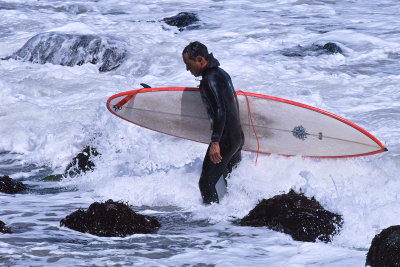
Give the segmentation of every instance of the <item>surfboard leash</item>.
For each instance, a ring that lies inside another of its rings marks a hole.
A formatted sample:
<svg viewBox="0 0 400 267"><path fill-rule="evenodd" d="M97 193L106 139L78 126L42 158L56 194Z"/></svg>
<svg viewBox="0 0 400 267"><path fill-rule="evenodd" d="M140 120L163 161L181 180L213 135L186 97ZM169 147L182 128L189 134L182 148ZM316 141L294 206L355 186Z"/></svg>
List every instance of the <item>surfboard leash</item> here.
<svg viewBox="0 0 400 267"><path fill-rule="evenodd" d="M252 118L251 111L248 98L245 92L242 91L243 95L245 96L248 108L249 115L252 128L256 138L257 144L257 153L255 162L255 166L257 166L257 164L259 153L259 142L258 138L253 122Z"/></svg>

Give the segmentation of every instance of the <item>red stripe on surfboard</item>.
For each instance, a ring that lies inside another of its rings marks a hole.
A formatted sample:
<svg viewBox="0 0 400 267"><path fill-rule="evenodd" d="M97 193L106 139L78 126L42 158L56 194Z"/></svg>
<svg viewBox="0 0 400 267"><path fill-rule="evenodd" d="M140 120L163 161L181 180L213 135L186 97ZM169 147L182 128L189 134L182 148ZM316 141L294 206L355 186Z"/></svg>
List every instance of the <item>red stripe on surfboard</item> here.
<svg viewBox="0 0 400 267"><path fill-rule="evenodd" d="M262 98L285 103L301 107L307 109L312 110L317 112L328 116L338 120L356 129L364 134L374 141L378 145L382 148L376 151L360 154L353 155L335 156L303 156L301 157L318 158L340 158L355 157L372 155L380 153L387 151L386 147L376 138L371 134L362 128L355 124L341 117L329 112L308 105L293 101L276 97L265 95L259 94L240 91L236 91L236 94L240 95L256 97ZM118 97L124 96L128 96L132 95L132 97L138 93L142 93L162 91L200 91L199 88L185 87L167 87L163 88L145 88L123 92L114 95L110 97L107 101L107 108L111 113L120 118L124 120L144 128L164 134L179 138L206 144L206 143L195 140L192 139L174 135L153 129L146 127L134 122L120 116L111 109L110 105L110 101ZM269 155L272 153L260 152L258 152L262 154ZM290 157L297 155L288 155L280 154L280 155ZM244 150L251 152L257 152L252 150ZM127 103L130 99L123 104L123 105ZM118 103L124 101L125 98Z"/></svg>

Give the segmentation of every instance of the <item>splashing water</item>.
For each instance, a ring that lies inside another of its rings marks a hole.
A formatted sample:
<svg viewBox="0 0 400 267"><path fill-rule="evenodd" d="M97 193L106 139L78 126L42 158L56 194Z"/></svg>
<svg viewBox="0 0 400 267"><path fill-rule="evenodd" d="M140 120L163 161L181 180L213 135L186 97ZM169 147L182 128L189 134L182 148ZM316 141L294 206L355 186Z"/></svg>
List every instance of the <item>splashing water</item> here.
<svg viewBox="0 0 400 267"><path fill-rule="evenodd" d="M50 63L38 64L11 59L0 61L0 98L4 104L0 107L0 175L8 175L29 185L33 190L21 195L0 195L2 206L1 218L15 233L0 236L0 254L4 265L147 265L170 266L205 264L240 266L362 266L372 238L384 228L399 223L400 211L400 120L399 65L400 45L398 12L400 5L397 1L381 1L377 3L361 1L244 1L135 1L17 1L0 1L0 59L12 55L35 35L57 33L75 36L90 35L117 41L116 46L127 53L126 58L117 69L102 74L94 64L81 64L68 67ZM236 89L286 98L326 110L352 121L373 134L388 148L389 152L369 157L346 159L308 159L299 157L261 156L254 167L255 154L243 153L243 160L228 180L228 193L219 205L202 206L198 182L206 146L152 132L116 118L107 111L105 104L108 97L118 92L140 88L140 82L156 87L173 86L197 86L198 82L186 70L181 58L181 50L194 39L205 43L231 76ZM246 215L261 199L287 192L291 188L316 198L326 209L343 215L344 227L331 244L294 242L289 236L262 228L239 227L233 221ZM87 208L93 201L104 201L110 199L128 201L138 213L155 215L163 225L157 234L132 236L124 238L101 238L59 227L59 220L79 208ZM88 143L96 148L102 155L94 159L95 171L57 182L46 182L39 180L49 174L62 173L70 160ZM195 29L180 29L163 23L162 18L174 16L181 12L195 13L200 21ZM307 52L308 48L321 47L328 43L335 43L342 53ZM298 56L286 56L299 52L299 45L305 52Z"/></svg>

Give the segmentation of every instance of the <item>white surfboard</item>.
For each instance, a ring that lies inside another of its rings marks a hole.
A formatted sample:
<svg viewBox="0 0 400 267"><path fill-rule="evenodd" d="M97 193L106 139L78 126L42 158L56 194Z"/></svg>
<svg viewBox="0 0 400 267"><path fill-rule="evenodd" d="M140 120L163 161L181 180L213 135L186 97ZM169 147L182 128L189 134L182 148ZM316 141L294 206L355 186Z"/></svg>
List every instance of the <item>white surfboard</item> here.
<svg viewBox="0 0 400 267"><path fill-rule="evenodd" d="M290 156L299 155L310 157L350 157L370 155L388 150L375 137L358 126L340 117L320 109L292 101L265 95L237 91L242 126L245 136L244 150L269 154L277 154ZM166 134L208 144L211 137L210 122L198 88L170 87L168 88L145 88L121 93L111 96L107 102L107 107L111 113L136 125Z"/></svg>

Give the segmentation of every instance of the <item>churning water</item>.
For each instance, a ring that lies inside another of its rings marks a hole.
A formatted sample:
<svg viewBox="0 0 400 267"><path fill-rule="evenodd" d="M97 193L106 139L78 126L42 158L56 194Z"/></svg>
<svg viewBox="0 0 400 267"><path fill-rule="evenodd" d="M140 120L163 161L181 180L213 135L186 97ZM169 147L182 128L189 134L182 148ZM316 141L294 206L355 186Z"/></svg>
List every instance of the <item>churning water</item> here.
<svg viewBox="0 0 400 267"><path fill-rule="evenodd" d="M102 0L98 1L0 0L0 57L5 58L20 49L31 37L42 33L57 32L71 36L89 34L113 41L128 55L119 68L108 72L99 72L100 63L76 65L72 67L53 64L37 64L11 59L0 61L0 175L8 175L29 185L32 189L28 193L13 195L0 194L1 211L0 217L15 233L0 235L0 260L3 265L35 266L50 265L87 266L91 265L200 266L362 266L372 238L384 228L400 223L400 25L398 1L328 0L216 1L146 1ZM231 77L236 89L294 100L326 110L352 121L373 134L388 148L389 152L367 157L347 159L306 159L299 157L261 156L254 167L255 154L243 153L243 160L228 180L228 193L219 205L203 206L197 185L206 146L152 132L119 119L108 112L104 104L110 95L139 88L142 82L154 87L175 86L197 86L198 82L186 70L181 58L181 50L194 39L205 43ZM246 214L261 200L287 191L291 188L316 198L326 209L343 215L344 227L331 244L294 242L290 236L263 228L240 227L232 222ZM163 225L157 234L131 236L124 238L101 238L59 227L59 220L79 208L87 208L93 201L104 201L110 199L128 201L138 213L155 215ZM40 179L46 175L62 172L72 157L88 144L97 148L102 157L95 158L96 170L83 175L58 182L45 182ZM181 31L160 21L180 12L194 12L199 18L198 27ZM337 44L343 53L317 53L312 49L330 42Z"/></svg>

